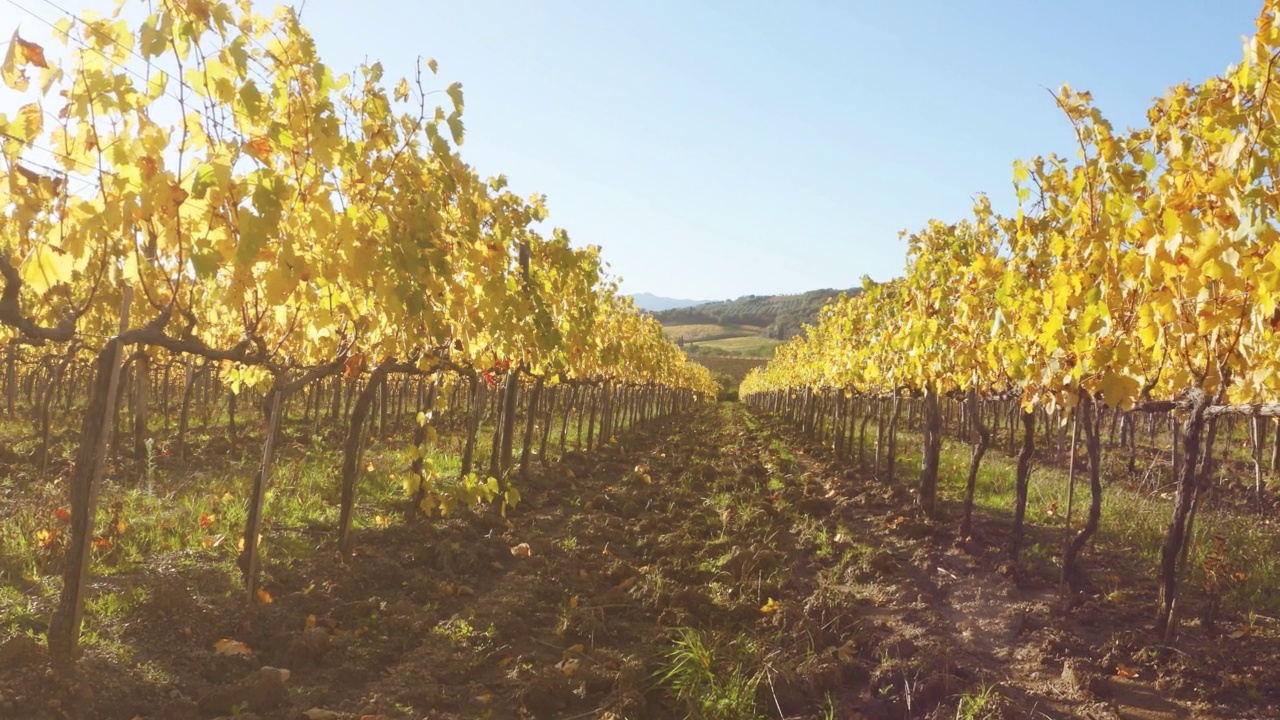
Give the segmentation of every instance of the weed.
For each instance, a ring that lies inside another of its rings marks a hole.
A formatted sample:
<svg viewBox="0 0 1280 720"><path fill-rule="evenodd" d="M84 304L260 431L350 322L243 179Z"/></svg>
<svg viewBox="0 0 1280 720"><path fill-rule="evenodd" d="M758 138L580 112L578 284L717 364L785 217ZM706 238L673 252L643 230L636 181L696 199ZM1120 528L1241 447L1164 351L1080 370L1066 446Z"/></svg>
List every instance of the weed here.
<svg viewBox="0 0 1280 720"><path fill-rule="evenodd" d="M663 663L655 674L657 682L671 691L690 717L699 720L733 720L757 717L756 698L761 673L749 671L741 660L731 657L730 648L718 643L701 632L690 628L677 628L674 632L671 649L665 653Z"/></svg>
<svg viewBox="0 0 1280 720"><path fill-rule="evenodd" d="M449 640L456 645L466 645L468 638L473 634L474 629L468 621L459 617L454 617L449 620L442 621L431 629L432 633Z"/></svg>
<svg viewBox="0 0 1280 720"><path fill-rule="evenodd" d="M996 691L994 685L983 684L976 692L961 695L957 707L956 720L997 720L1003 716L1000 706L1000 696Z"/></svg>
<svg viewBox="0 0 1280 720"><path fill-rule="evenodd" d="M822 713L822 720L837 720L838 716L838 711L836 702L834 698L830 693L826 693L824 697L824 705Z"/></svg>

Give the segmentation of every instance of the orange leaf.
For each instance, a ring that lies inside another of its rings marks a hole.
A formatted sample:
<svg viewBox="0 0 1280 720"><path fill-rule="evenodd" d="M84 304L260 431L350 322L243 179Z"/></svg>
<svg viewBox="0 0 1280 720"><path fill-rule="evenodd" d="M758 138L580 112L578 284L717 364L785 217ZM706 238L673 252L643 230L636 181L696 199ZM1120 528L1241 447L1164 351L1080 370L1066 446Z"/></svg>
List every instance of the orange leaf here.
<svg viewBox="0 0 1280 720"><path fill-rule="evenodd" d="M175 183L170 186L170 196L174 206L181 206L189 197L189 192L176 183Z"/></svg>
<svg viewBox="0 0 1280 720"><path fill-rule="evenodd" d="M528 543L522 543L510 548L511 554L516 557L527 557L531 556L531 549Z"/></svg>
<svg viewBox="0 0 1280 720"><path fill-rule="evenodd" d="M199 526L203 529L207 529L213 526L216 521L217 517L215 514L202 514L199 519Z"/></svg>
<svg viewBox="0 0 1280 720"><path fill-rule="evenodd" d="M344 378L349 380L354 378L360 374L363 364L363 355L360 353L356 353L348 357L344 365Z"/></svg>
<svg viewBox="0 0 1280 720"><path fill-rule="evenodd" d="M154 158L147 156L141 156L137 158L137 163L142 179L146 182L150 182L158 170L158 165Z"/></svg>
<svg viewBox="0 0 1280 720"><path fill-rule="evenodd" d="M57 519L65 523L69 523L71 519L71 515L70 511L65 508L57 508L54 513Z"/></svg>
<svg viewBox="0 0 1280 720"><path fill-rule="evenodd" d="M1118 664L1116 670L1116 675L1119 677L1132 679L1138 677L1139 672L1122 664Z"/></svg>
<svg viewBox="0 0 1280 720"><path fill-rule="evenodd" d="M95 537L92 542L92 547L102 550L107 551L111 550L112 544L109 538L103 537Z"/></svg>
<svg viewBox="0 0 1280 720"><path fill-rule="evenodd" d="M271 146L267 138L260 136L249 140L244 144L244 148L250 155L259 160L264 160L269 157L271 150Z"/></svg>
<svg viewBox="0 0 1280 720"><path fill-rule="evenodd" d="M760 608L760 611L764 614L771 614L775 613L780 609L780 605L777 601L770 597L765 605Z"/></svg>
<svg viewBox="0 0 1280 720"><path fill-rule="evenodd" d="M257 597L265 604L269 604L273 602L273 598L269 592L262 588L258 588L256 592Z"/></svg>
<svg viewBox="0 0 1280 720"><path fill-rule="evenodd" d="M47 69L49 67L44 55L42 46L15 36L15 40L18 52L21 54L25 62L38 67Z"/></svg>

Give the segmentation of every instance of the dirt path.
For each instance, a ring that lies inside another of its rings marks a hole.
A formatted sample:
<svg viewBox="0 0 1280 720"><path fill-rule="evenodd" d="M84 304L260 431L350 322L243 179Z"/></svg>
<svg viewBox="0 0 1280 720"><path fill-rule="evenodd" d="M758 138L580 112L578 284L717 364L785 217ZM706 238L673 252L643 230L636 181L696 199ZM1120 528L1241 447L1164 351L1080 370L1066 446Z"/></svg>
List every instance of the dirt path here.
<svg viewBox="0 0 1280 720"><path fill-rule="evenodd" d="M1053 616L1053 595L1041 588L1021 589L1000 573L998 553L952 548L948 528L921 520L910 508L910 493L838 468L736 404L723 404L687 418L659 423L589 455L572 454L539 476L506 520L492 511L362 532L352 561L339 563L322 537L315 556L268 568L271 603L246 611L225 570L167 557L130 581L147 592L113 651L91 650L82 679L66 684L44 674L40 649L20 638L0 646L0 717L97 718L339 718L855 718L1066 717L1168 719L1194 716L1190 707L1100 655L1109 633ZM244 644L245 653L219 654L214 645L225 638Z"/></svg>

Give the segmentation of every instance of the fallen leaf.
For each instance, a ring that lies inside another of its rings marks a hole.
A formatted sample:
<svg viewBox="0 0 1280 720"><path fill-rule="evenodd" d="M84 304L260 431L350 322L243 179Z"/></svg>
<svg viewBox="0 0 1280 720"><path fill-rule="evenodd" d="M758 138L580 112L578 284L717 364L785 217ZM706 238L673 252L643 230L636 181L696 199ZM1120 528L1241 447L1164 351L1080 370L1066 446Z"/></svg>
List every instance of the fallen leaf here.
<svg viewBox="0 0 1280 720"><path fill-rule="evenodd" d="M222 639L214 643L215 653L228 656L243 655L253 655L252 651L247 644L239 641L228 639Z"/></svg>
<svg viewBox="0 0 1280 720"><path fill-rule="evenodd" d="M71 514L69 510L65 508L59 508L55 510L55 516L61 521L65 523L69 523L71 519Z"/></svg>
<svg viewBox="0 0 1280 720"><path fill-rule="evenodd" d="M580 601L578 596L572 596L569 601L569 605L570 609L576 609L579 607Z"/></svg>
<svg viewBox="0 0 1280 720"><path fill-rule="evenodd" d="M764 614L772 614L776 612L780 609L780 605L777 601L770 597L766 603L759 610Z"/></svg>
<svg viewBox="0 0 1280 720"><path fill-rule="evenodd" d="M555 665L555 668L559 670L565 677L573 677L579 669L580 661L575 658L570 658L561 661Z"/></svg>
<svg viewBox="0 0 1280 720"><path fill-rule="evenodd" d="M531 557L531 549L528 543L521 543L510 548L511 554L516 557Z"/></svg>
<svg viewBox="0 0 1280 720"><path fill-rule="evenodd" d="M256 590L256 594L260 601L265 604L269 604L273 602L273 598L270 593L263 588L259 588Z"/></svg>
<svg viewBox="0 0 1280 720"><path fill-rule="evenodd" d="M1116 672L1115 674L1119 677L1132 679L1133 678L1138 678L1139 672L1122 664L1117 664Z"/></svg>
<svg viewBox="0 0 1280 720"><path fill-rule="evenodd" d="M37 531L35 537L38 543L39 549L48 549L54 545L58 537L59 533L58 528L49 528L51 529Z"/></svg>
<svg viewBox="0 0 1280 720"><path fill-rule="evenodd" d="M304 622L304 630L311 630L316 627L317 619L316 615L312 614L308 614Z"/></svg>

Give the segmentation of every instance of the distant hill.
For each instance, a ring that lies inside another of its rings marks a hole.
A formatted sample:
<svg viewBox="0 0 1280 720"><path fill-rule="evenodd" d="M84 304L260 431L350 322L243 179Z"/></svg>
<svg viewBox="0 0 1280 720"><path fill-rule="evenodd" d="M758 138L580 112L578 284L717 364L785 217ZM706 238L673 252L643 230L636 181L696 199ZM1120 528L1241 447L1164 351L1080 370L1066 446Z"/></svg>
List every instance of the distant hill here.
<svg viewBox="0 0 1280 720"><path fill-rule="evenodd" d="M651 312L656 312L699 305L707 302L700 300L691 300L672 298L654 295L649 293L636 293L631 296L638 308Z"/></svg>
<svg viewBox="0 0 1280 720"><path fill-rule="evenodd" d="M711 333L702 328L698 338L685 336L683 340L716 340L731 336L754 336L776 340L786 340L798 332L803 324L816 324L818 311L829 301L842 293L853 295L862 292L861 287L843 290L821 289L800 294L767 296L749 295L733 300L713 302L655 312L655 316L664 326L673 339L678 339L684 334L679 328L686 326L720 326L726 329L724 333Z"/></svg>

